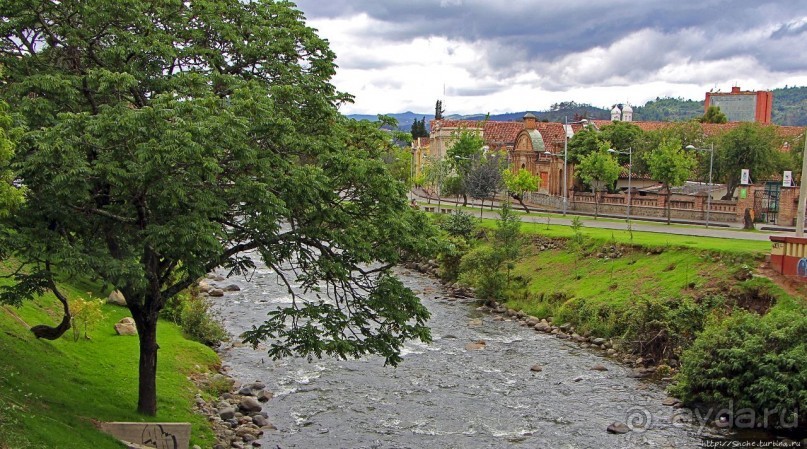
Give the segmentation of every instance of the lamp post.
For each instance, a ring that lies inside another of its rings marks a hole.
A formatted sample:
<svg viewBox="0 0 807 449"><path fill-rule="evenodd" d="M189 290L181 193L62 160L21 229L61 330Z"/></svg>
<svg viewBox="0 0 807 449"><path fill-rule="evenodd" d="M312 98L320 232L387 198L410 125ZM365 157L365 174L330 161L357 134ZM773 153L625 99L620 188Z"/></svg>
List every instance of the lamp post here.
<svg viewBox="0 0 807 449"><path fill-rule="evenodd" d="M612 154L627 154L629 157L629 173L628 186L627 201L626 220L629 221L630 219L631 198L631 194L632 166L632 147L629 147L627 152L623 151L618 151L614 149L608 149L608 152Z"/></svg>
<svg viewBox="0 0 807 449"><path fill-rule="evenodd" d="M569 125L578 124L582 124L586 125L589 122L586 118L578 121L568 122L567 117L564 117L564 137L563 166L563 187L562 210L563 215L566 216L568 204L568 183L567 179L568 161L568 141L569 139L567 130ZM559 157L561 155L549 152L548 150L543 153L549 156Z"/></svg>
<svg viewBox="0 0 807 449"><path fill-rule="evenodd" d="M710 151L710 165L709 172L708 191L707 204L706 225L707 229L709 227L710 219L711 204L712 192L712 173L713 167L714 147L713 143L710 143L710 148L697 148L692 145L688 145L685 147L687 150L702 151Z"/></svg>

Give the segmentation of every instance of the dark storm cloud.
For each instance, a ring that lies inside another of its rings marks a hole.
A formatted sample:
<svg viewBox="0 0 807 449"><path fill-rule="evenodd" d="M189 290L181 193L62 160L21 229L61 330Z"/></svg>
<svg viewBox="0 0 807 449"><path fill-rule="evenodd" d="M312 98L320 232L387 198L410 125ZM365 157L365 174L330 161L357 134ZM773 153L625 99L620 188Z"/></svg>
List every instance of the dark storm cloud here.
<svg viewBox="0 0 807 449"><path fill-rule="evenodd" d="M554 63L568 55L600 47L607 48L641 30L651 30L671 41L658 43L662 47L639 50L641 58L624 57L627 61L613 63L617 68L628 62L635 75L652 73L665 58L664 51L673 52L698 40L699 45L688 48L686 56L690 61L707 61L743 56L755 57L770 71L807 70L805 58L798 55L783 59L780 50L771 47L803 41L807 24L793 1L724 0L638 1L634 0L549 2L533 0L492 1L486 0L386 0L380 1L358 0L333 0L326 2L303 0L297 3L309 19L346 18L362 13L385 24L372 30L367 38L383 41L408 41L418 37L443 36L454 40L476 43L481 47L494 47L496 51L487 53L487 59L474 69L483 73L488 68L500 71L504 65L502 61L512 55L520 60L510 59L510 71ZM754 40L736 38L754 29L767 30ZM699 39L691 39L690 35L697 35Z"/></svg>

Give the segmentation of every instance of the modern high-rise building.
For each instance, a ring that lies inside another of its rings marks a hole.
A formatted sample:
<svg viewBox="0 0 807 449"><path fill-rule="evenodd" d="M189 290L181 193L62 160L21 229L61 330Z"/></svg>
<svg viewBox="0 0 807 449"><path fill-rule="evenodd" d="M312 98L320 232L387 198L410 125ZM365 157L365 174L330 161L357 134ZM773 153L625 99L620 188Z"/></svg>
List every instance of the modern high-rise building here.
<svg viewBox="0 0 807 449"><path fill-rule="evenodd" d="M770 124L771 120L773 100L773 94L769 91L743 91L736 85L729 93L713 92L707 92L705 99L705 111L711 106L718 106L723 113L727 116L729 122L756 122L764 124Z"/></svg>

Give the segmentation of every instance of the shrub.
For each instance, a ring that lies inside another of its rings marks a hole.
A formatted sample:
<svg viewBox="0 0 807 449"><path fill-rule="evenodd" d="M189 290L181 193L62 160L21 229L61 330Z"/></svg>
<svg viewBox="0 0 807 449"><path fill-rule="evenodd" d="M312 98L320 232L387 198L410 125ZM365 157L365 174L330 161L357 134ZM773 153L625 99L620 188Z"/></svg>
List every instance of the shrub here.
<svg viewBox="0 0 807 449"><path fill-rule="evenodd" d="M455 214L452 214L440 221L439 226L450 235L454 237L460 237L467 240L472 236L478 224L478 220L470 214L458 210Z"/></svg>
<svg viewBox="0 0 807 449"><path fill-rule="evenodd" d="M460 264L463 257L469 250L469 246L465 239L457 237L449 237L445 239L445 244L441 250L437 258L440 265L440 278L449 282L453 282L458 279L460 270Z"/></svg>
<svg viewBox="0 0 807 449"><path fill-rule="evenodd" d="M189 291L175 296L168 301L161 312L161 317L179 325L187 336L208 346L216 346L227 337L226 331L209 314L209 305L205 299L196 295L194 291Z"/></svg>
<svg viewBox="0 0 807 449"><path fill-rule="evenodd" d="M728 318L721 321L711 319L706 328L690 348L684 351L681 370L671 392L687 403L703 403L709 406L728 408L733 410L750 409L758 416L769 416L767 426L781 428L783 423L793 424L792 413L802 412L798 424L805 425L807 418L800 409L807 402L807 317L803 307L799 311L783 313L772 313L763 317L751 312L737 310Z"/></svg>
<svg viewBox="0 0 807 449"><path fill-rule="evenodd" d="M72 323L73 337L74 341L78 341L82 332L85 339L89 339L88 331L104 319L104 315L102 309L104 303L101 299L91 300L86 300L82 298L76 298L70 302L70 306L72 318Z"/></svg>
<svg viewBox="0 0 807 449"><path fill-rule="evenodd" d="M215 346L221 343L226 337L226 333L219 323L214 320L209 313L209 304L204 298L190 295L183 305L181 315L181 327L186 334L195 340L209 346Z"/></svg>

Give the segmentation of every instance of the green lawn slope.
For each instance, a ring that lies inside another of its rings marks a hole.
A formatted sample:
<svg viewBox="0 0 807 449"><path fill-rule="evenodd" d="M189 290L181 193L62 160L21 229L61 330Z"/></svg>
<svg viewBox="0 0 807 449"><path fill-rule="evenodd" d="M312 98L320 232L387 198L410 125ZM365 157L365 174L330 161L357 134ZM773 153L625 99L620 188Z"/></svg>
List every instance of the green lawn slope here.
<svg viewBox="0 0 807 449"><path fill-rule="evenodd" d="M177 326L168 322L161 322L158 329L158 341L161 347L158 358L158 416L145 417L136 413L138 370L138 337L116 335L112 324L129 315L128 309L110 305L103 306L104 320L91 331L89 340L82 338L74 343L71 330L57 341L37 340L24 324L55 324L61 317L60 305L49 294L39 300L27 303L22 307L0 306L0 449L55 448L98 449L123 447L120 443L95 429L92 421L163 421L192 423L192 442L203 447L212 447L214 439L209 426L203 417L192 412L196 388L189 379L194 373L205 372L219 363L217 355L209 348L185 338ZM89 296L85 293L90 286L74 286L64 285L70 298Z"/></svg>

